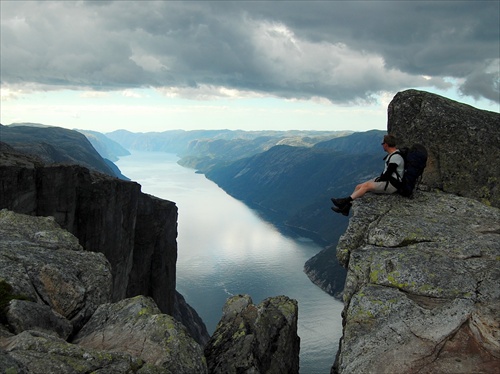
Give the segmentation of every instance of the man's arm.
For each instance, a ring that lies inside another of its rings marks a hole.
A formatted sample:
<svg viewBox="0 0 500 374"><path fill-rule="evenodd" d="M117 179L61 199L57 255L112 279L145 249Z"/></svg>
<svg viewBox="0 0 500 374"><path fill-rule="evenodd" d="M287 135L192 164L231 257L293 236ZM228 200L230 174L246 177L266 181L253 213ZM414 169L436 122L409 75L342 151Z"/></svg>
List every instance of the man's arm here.
<svg viewBox="0 0 500 374"><path fill-rule="evenodd" d="M385 172L381 174L379 178L376 179L376 181L389 181L392 175L392 174L396 172L398 167L398 164L394 163L390 163L387 168Z"/></svg>

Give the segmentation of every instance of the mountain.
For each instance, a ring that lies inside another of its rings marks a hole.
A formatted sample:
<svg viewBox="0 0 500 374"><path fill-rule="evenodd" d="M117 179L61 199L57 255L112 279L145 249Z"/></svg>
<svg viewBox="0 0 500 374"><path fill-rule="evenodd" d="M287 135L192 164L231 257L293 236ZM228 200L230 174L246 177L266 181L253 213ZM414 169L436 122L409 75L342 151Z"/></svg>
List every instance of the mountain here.
<svg viewBox="0 0 500 374"><path fill-rule="evenodd" d="M135 150L173 153L177 154L183 152L188 146L190 142L195 139L223 136L231 131L227 130L204 130L192 131L176 130L161 132L133 133L126 130L118 130L105 134L106 136L129 150Z"/></svg>
<svg viewBox="0 0 500 374"><path fill-rule="evenodd" d="M348 154L361 154L365 153L372 154L380 153L381 149L381 140L386 133L385 131L375 130L354 133L347 136L342 136L314 144L314 148L329 149Z"/></svg>
<svg viewBox="0 0 500 374"><path fill-rule="evenodd" d="M231 195L262 211L266 215L283 221L286 225L314 233L321 242L333 243L345 227L339 227L344 220L338 224L332 223L339 218L330 211L330 197L348 194L356 184L365 179L380 174L383 155L380 148L378 154L370 149L368 143L373 141L374 132L370 132L331 140L333 141L341 140L346 145L353 136L356 144L365 139L364 146L357 149L368 149L368 153L348 153L331 148L321 147L295 147L284 145L275 146L267 151L248 158L241 159L228 164L216 165L205 175ZM378 145L383 135L383 132L376 132Z"/></svg>
<svg viewBox="0 0 500 374"><path fill-rule="evenodd" d="M103 134L99 132L86 130L81 130L77 129L77 131L85 135L92 145L96 150L103 158L114 162L118 160L120 156L125 156L130 155L130 152L118 143L110 139Z"/></svg>
<svg viewBox="0 0 500 374"><path fill-rule="evenodd" d="M37 156L46 163L57 164L82 165L90 169L115 177L126 179L120 172L118 168L108 160L103 159L84 135L79 132L62 128L45 126L38 124L13 124L8 126L0 125L0 141L8 144L19 151Z"/></svg>

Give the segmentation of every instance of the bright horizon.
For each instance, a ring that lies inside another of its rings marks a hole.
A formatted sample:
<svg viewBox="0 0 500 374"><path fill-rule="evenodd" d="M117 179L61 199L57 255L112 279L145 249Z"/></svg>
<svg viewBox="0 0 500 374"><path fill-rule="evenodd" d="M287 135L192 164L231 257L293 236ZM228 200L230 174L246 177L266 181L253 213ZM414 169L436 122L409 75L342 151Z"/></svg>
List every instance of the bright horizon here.
<svg viewBox="0 0 500 374"><path fill-rule="evenodd" d="M205 129L354 131L385 130L387 126L387 106L397 92L411 88L431 92L485 110L500 112L499 2L466 1L452 4L448 1L420 2L361 1L357 2L313 1L278 2L216 1L169 2L155 1L102 2L82 1L1 1L0 123L4 125L29 122L72 129L91 130L105 133L120 129L138 132Z"/></svg>

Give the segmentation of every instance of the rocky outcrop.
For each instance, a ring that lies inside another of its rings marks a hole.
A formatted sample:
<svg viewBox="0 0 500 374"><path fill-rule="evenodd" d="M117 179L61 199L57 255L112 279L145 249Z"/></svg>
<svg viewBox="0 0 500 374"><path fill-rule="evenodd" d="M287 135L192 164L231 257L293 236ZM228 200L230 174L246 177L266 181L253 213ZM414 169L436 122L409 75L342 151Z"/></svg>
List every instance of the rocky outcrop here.
<svg viewBox="0 0 500 374"><path fill-rule="evenodd" d="M75 338L74 343L90 349L127 353L135 357L139 357L149 364L161 367L165 372L178 374L207 373L205 360L203 356L203 349L189 335L184 326L168 315L162 314L152 299L140 295L132 299L126 299L114 304L104 304L99 307L86 325L78 333Z"/></svg>
<svg viewBox="0 0 500 374"><path fill-rule="evenodd" d="M429 162L423 177L427 192L418 191L412 200L397 195L385 196L367 195L355 201L348 229L340 239L337 248L337 259L348 270L344 292L343 335L332 373L495 373L500 365L500 294L498 287L500 280L500 211L498 207L498 162L490 162L499 156L499 114L481 111L428 93L411 90L398 94L390 104L388 130L400 139L402 146L422 142L429 151Z"/></svg>
<svg viewBox="0 0 500 374"><path fill-rule="evenodd" d="M337 250L339 261L348 268L344 297L344 331L334 373L492 373L500 364L500 318L498 314L500 299L498 284L500 277L500 210L467 198L462 198L451 194L419 192L412 200L397 196L367 196L355 202L349 228L341 238Z"/></svg>
<svg viewBox="0 0 500 374"><path fill-rule="evenodd" d="M240 295L229 298L224 306L222 319L217 326L216 330L205 348L205 352L209 373L256 373L291 374L299 372L299 350L300 340L297 334L298 308L296 301L285 296L272 297L263 301L258 305L254 305L250 296L246 295Z"/></svg>
<svg viewBox="0 0 500 374"><path fill-rule="evenodd" d="M14 332L20 332L26 330L56 331L60 337L67 338L72 332L72 328L80 328L100 304L110 301L112 284L111 267L103 254L83 251L76 238L68 232L59 228L53 218L39 217L32 217L15 213L4 209L0 211L0 279L11 288L10 294L22 295L22 299L12 304L6 316L7 320Z"/></svg>
<svg viewBox="0 0 500 374"><path fill-rule="evenodd" d="M477 199L488 205L500 207L500 165L498 161L500 157L500 117L498 113L482 110L428 92L413 90L406 90L395 95L388 108L388 132L397 136L401 146L422 143L428 148L429 158L423 181L427 186L459 195Z"/></svg>
<svg viewBox="0 0 500 374"><path fill-rule="evenodd" d="M224 308L224 315L207 347L207 360L201 345L193 339L186 327L172 316L162 313L152 298L144 296L129 297L113 304L111 266L103 254L83 250L76 237L61 228L52 217L38 217L20 214L3 209L0 213L0 373L82 373L95 372L118 373L169 373L174 374L209 373L236 373L244 369L248 372L265 373L298 373L299 341L297 334L298 307L296 301L283 296L266 299L256 307L248 295L231 298ZM187 307L181 295L176 307L182 311ZM207 367L207 361L211 363L210 372Z"/></svg>
<svg viewBox="0 0 500 374"><path fill-rule="evenodd" d="M207 373L202 347L192 339L185 327L169 315L163 314L151 298L140 296L111 303L112 278L110 264L102 253L83 251L76 238L67 231L61 229L52 217L36 217L14 213L5 209L0 211L0 327L0 372L35 373L81 373L96 372L125 373Z"/></svg>
<svg viewBox="0 0 500 374"><path fill-rule="evenodd" d="M162 287L168 293L168 297L156 298L160 306L167 314L173 312L175 284L175 266L177 255L176 237L177 233L177 209L174 203L152 197L141 193L141 187L138 183L124 181L101 174L95 173L84 167L76 165L46 165L41 162L37 163L31 158L22 159L22 154L13 152L2 145L0 155L0 176L1 180L0 207L21 213L39 216L53 216L59 225L75 235L85 250L103 253L111 264L113 277L113 300L117 301L129 296L136 296L127 292L131 280L146 279L147 286L140 284L130 285L130 292L140 290L145 295L155 297L150 292L158 284L152 284L150 270L160 265L165 267L165 278L174 279L173 282L163 280ZM152 212L158 216L162 225L145 226L155 220L151 216ZM16 157L20 160L17 165L13 165L11 160ZM146 222L138 221L138 216L145 218ZM134 268L134 252L137 263Z"/></svg>

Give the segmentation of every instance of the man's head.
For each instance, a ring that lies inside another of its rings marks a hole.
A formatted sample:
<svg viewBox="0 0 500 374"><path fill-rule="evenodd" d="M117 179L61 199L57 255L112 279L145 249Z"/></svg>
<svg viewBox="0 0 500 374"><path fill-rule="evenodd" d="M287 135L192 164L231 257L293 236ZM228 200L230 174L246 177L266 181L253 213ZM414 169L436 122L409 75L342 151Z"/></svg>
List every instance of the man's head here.
<svg viewBox="0 0 500 374"><path fill-rule="evenodd" d="M392 148L395 147L396 147L396 138L392 135L388 134L390 135L385 135L383 139L383 143L381 144L386 144L387 146Z"/></svg>

